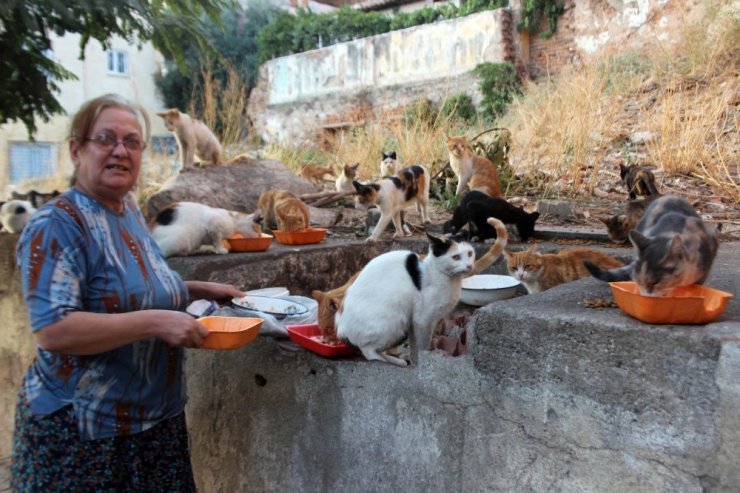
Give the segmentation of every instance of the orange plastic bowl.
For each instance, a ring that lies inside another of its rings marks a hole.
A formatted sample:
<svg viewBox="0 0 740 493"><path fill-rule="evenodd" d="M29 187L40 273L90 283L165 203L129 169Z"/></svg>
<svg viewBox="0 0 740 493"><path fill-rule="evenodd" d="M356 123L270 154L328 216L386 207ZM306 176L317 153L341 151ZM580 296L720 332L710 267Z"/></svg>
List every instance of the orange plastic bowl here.
<svg viewBox="0 0 740 493"><path fill-rule="evenodd" d="M658 324L706 324L716 319L723 313L732 294L705 286L696 284L673 289L668 296L658 297L642 296L634 282L612 282L610 284L616 303L624 312L637 319L647 323Z"/></svg>
<svg viewBox="0 0 740 493"><path fill-rule="evenodd" d="M208 349L235 349L243 346L253 341L258 335L263 322L262 318L223 317L225 316L206 316L198 319L209 331L201 347Z"/></svg>
<svg viewBox="0 0 740 493"><path fill-rule="evenodd" d="M255 237L229 238L226 240L229 245L228 249L232 252L249 252L264 251L268 249L273 239L272 235L261 233L261 237Z"/></svg>
<svg viewBox="0 0 740 493"><path fill-rule="evenodd" d="M327 234L328 230L324 228L308 228L295 232L284 232L280 230L272 230L276 240L277 241L282 244L291 245L296 245L313 244L321 242Z"/></svg>
<svg viewBox="0 0 740 493"><path fill-rule="evenodd" d="M321 335L318 324L306 324L302 325L290 325L286 326L290 339L295 343L303 347L324 357L328 358L353 355L357 353L358 349L354 346L345 343L339 342L328 344L321 339Z"/></svg>

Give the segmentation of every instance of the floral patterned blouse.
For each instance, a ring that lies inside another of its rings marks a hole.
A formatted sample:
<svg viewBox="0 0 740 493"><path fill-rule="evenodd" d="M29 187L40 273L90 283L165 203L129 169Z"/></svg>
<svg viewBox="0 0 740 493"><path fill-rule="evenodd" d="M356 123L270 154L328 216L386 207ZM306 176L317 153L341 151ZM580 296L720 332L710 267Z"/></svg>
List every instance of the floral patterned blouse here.
<svg viewBox="0 0 740 493"><path fill-rule="evenodd" d="M180 276L170 268L150 234L145 221L132 195L126 198L123 214L116 213L73 187L37 211L23 231L17 245L17 258L32 331L37 331L60 320L69 312L123 313L137 310L158 309L184 310L188 302L187 290ZM97 439L140 432L182 412L187 400L182 369L184 354L183 348L173 348L157 338L138 341L100 354L80 356L50 352L38 347L36 357L23 382L34 415L44 416L72 404L82 439ZM107 330L102 323L98 330Z"/></svg>

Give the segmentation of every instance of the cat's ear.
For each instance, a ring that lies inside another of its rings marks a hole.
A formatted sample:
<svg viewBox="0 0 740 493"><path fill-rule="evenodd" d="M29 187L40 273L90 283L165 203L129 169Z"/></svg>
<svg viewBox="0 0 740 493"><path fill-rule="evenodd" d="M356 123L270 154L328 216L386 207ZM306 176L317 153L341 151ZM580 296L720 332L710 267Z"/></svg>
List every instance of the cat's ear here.
<svg viewBox="0 0 740 493"><path fill-rule="evenodd" d="M357 170L357 169L360 165L360 163L358 162L352 165L350 165L350 168L353 170Z"/></svg>
<svg viewBox="0 0 740 493"><path fill-rule="evenodd" d="M324 297L325 295L325 293L321 291L317 290L313 290L311 293L311 295L316 301L320 303Z"/></svg>
<svg viewBox="0 0 740 493"><path fill-rule="evenodd" d="M164 112L158 112L157 111L156 116L158 116L162 118L166 118L167 116L168 115Z"/></svg>
<svg viewBox="0 0 740 493"><path fill-rule="evenodd" d="M629 238L633 245L641 251L645 249L650 243L650 239L638 231L636 230L631 230L628 234Z"/></svg>
<svg viewBox="0 0 740 493"><path fill-rule="evenodd" d="M365 186L358 181L354 180L353 179L352 183L355 189L358 193L362 193Z"/></svg>
<svg viewBox="0 0 740 493"><path fill-rule="evenodd" d="M598 220L608 227L610 222L611 218L610 218L603 216L597 216Z"/></svg>
<svg viewBox="0 0 740 493"><path fill-rule="evenodd" d="M328 306L335 312L339 312L340 308L341 310L342 301L340 298L334 297L330 297L328 301Z"/></svg>
<svg viewBox="0 0 740 493"><path fill-rule="evenodd" d="M537 253L539 252L539 248L537 244L533 244L528 250L528 253L533 254Z"/></svg>
<svg viewBox="0 0 740 493"><path fill-rule="evenodd" d="M667 252L666 253L666 259L682 259L686 258L686 251L683 245L683 242L680 235L675 235L672 239Z"/></svg>

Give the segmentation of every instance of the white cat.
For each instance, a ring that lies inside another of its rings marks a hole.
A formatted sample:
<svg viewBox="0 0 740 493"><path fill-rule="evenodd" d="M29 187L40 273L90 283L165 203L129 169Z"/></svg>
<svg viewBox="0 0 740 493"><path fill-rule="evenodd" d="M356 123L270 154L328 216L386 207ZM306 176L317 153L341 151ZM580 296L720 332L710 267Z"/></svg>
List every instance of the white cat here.
<svg viewBox="0 0 740 493"><path fill-rule="evenodd" d="M398 173L399 169L399 164L397 159L397 155L395 151L387 151L383 153L382 158L380 166L381 177L390 176L394 176Z"/></svg>
<svg viewBox="0 0 740 493"><path fill-rule="evenodd" d="M475 252L469 244L427 234L429 241L429 252L423 260L414 252L401 250L388 252L372 259L362 270L347 290L340 309L336 315L337 337L359 347L366 359L383 361L404 367L408 364L405 360L386 354L387 350L398 345L411 334L412 358L417 359L419 350L429 350L433 332L439 321L449 313L459 301L462 279L473 271Z"/></svg>
<svg viewBox="0 0 740 493"><path fill-rule="evenodd" d="M357 193L357 204L361 207L367 208L373 205L377 206L381 213L381 217L367 241L376 241L392 220L396 230L394 238L411 235L409 230L403 228L401 210L415 203L424 223L431 223L428 213L429 193L429 172L424 166L415 165L403 169L395 176L382 178L378 184L364 185L358 182L353 182Z"/></svg>
<svg viewBox="0 0 740 493"><path fill-rule="evenodd" d="M2 225L2 230L8 233L20 233L36 210L30 202L25 200L14 199L2 203L0 207L0 222Z"/></svg>
<svg viewBox="0 0 740 493"><path fill-rule="evenodd" d="M197 253L207 253L226 254L229 250L223 245L223 240L237 233L247 237L259 237L261 233L259 222L255 220L255 214L248 214L219 208L215 208L202 204L190 202L179 202L159 212L151 225L152 236L166 257L175 256L185 256Z"/></svg>
<svg viewBox="0 0 740 493"><path fill-rule="evenodd" d="M221 146L217 138L203 122L197 119L192 118L187 114L181 112L177 109L173 108L156 114L163 119L168 130L174 132L181 152L180 158L184 169L193 168L196 153L202 159L214 164L220 164Z"/></svg>
<svg viewBox="0 0 740 493"><path fill-rule="evenodd" d="M353 181L357 175L357 169L361 163L356 163L352 165L345 165L341 170L339 176L335 179L336 192L349 191L354 191Z"/></svg>

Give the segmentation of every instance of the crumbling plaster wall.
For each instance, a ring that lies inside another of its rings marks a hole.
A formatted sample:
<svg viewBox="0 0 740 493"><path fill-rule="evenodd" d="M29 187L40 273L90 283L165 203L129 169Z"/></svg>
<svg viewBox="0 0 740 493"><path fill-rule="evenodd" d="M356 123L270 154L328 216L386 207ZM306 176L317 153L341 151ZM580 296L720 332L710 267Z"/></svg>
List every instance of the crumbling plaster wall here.
<svg viewBox="0 0 740 493"><path fill-rule="evenodd" d="M714 0L669 2L665 0L566 0L564 12L558 20L557 32L547 39L517 31L516 26L521 17L521 0L512 0L510 7L347 42L312 51L274 59L262 65L257 84L250 96L248 112L254 131L268 142L294 142L315 137L318 129L353 125L384 114L401 114L404 107L420 99L438 102L449 96L463 92L469 94L476 105L481 99L478 78L470 72L480 63L514 61L521 73L535 79L558 73L564 66L577 63L609 45L624 50L656 42L666 45L677 41L684 25L695 23Z"/></svg>

